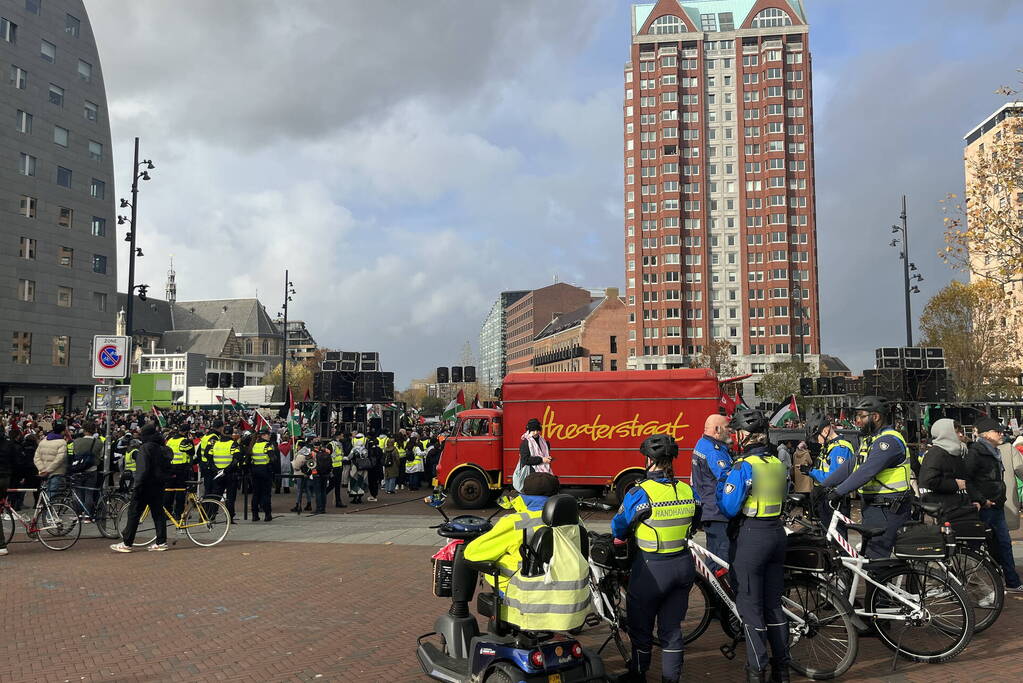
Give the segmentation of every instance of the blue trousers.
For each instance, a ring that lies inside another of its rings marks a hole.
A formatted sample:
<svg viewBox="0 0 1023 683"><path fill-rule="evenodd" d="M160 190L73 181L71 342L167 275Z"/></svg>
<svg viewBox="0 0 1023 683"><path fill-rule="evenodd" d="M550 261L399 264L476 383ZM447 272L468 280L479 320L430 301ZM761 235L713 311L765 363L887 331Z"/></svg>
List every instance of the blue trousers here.
<svg viewBox="0 0 1023 683"><path fill-rule="evenodd" d="M723 560L729 561L732 542L727 533L728 522L720 521L704 521L703 526L706 536L706 546L709 551ZM720 568L714 561L708 561L708 566L712 571Z"/></svg>
<svg viewBox="0 0 1023 683"><path fill-rule="evenodd" d="M638 672L648 671L651 660L653 629L656 621L662 652L662 677L677 681L681 674L684 652L683 634L680 626L687 612L690 590L695 580L695 566L691 554L687 550L670 554L664 554L639 551L632 565L626 605L629 638L632 643L632 670Z"/></svg>
<svg viewBox="0 0 1023 683"><path fill-rule="evenodd" d="M747 645L747 670L755 672L765 672L769 662L774 670L788 670L789 660L787 618L782 607L782 597L784 589L784 561L786 545L786 535L780 518L763 519L749 518L742 524L733 548L732 568L736 577L736 601ZM768 644L773 656L768 661Z"/></svg>
<svg viewBox="0 0 1023 683"><path fill-rule="evenodd" d="M989 542L989 548L992 552L993 557L999 562L1005 575L1005 586L1011 588L1021 586L1021 580L1015 566L1015 562L1012 550L1012 545L1002 504L991 508L982 508L979 512L981 520L988 524L992 531L992 536Z"/></svg>
<svg viewBox="0 0 1023 683"><path fill-rule="evenodd" d="M882 507L864 504L862 511L863 526L870 527L883 528L887 531L883 534L872 538L867 545L865 554L868 559L883 559L891 557L898 530L906 523L910 515L910 505L902 503L893 507Z"/></svg>

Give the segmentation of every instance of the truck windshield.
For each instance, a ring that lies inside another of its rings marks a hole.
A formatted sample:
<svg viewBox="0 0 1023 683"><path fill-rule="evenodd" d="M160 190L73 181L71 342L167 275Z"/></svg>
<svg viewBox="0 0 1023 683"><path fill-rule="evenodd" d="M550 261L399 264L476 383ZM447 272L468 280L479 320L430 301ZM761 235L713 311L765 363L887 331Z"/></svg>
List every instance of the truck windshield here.
<svg viewBox="0 0 1023 683"><path fill-rule="evenodd" d="M486 418L466 418L461 424L459 434L462 436L472 437L477 436L488 436L488 426L489 420Z"/></svg>

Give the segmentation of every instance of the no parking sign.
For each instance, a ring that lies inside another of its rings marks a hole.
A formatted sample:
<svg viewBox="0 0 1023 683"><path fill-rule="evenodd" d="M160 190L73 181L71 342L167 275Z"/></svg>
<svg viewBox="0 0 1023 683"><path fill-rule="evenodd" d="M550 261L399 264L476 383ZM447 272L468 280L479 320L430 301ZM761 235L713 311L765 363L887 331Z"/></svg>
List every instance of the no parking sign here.
<svg viewBox="0 0 1023 683"><path fill-rule="evenodd" d="M129 362L128 355L128 336L100 336L94 336L92 367L92 378L123 379L127 376L127 370Z"/></svg>

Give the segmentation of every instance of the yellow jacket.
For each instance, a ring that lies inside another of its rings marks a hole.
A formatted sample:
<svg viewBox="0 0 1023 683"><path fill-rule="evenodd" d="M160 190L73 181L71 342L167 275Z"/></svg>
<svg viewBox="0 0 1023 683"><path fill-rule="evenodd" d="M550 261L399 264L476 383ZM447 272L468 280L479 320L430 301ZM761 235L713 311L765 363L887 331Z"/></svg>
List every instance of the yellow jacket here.
<svg viewBox="0 0 1023 683"><path fill-rule="evenodd" d="M520 548L523 542L523 531L526 530L526 538L530 539L535 529L543 525L541 519L543 504L547 497L529 496L524 502L532 508L520 512L513 512L500 518L491 530L467 544L464 550L464 556L467 560L475 562L496 562L500 568L498 587L501 591L505 590L510 577L519 570L521 562ZM492 575L486 575L486 580L493 585Z"/></svg>

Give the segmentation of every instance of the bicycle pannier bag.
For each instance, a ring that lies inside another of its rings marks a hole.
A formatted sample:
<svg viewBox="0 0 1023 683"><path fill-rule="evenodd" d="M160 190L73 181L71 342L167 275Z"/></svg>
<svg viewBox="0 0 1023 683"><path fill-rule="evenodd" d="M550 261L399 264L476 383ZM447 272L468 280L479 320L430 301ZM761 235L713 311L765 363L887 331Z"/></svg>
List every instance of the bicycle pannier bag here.
<svg viewBox="0 0 1023 683"><path fill-rule="evenodd" d="M979 520L971 521L965 521L951 521L951 528L957 540L964 540L969 541L973 540L982 541L987 539L988 535L988 529L987 524Z"/></svg>
<svg viewBox="0 0 1023 683"><path fill-rule="evenodd" d="M784 567L791 569L813 572L827 572L833 570L835 559L835 553L822 536L815 534L799 533L789 535L784 562Z"/></svg>
<svg viewBox="0 0 1023 683"><path fill-rule="evenodd" d="M932 525L918 524L902 528L897 535L894 550L895 556L904 559L941 559L946 557L946 539L940 528Z"/></svg>

